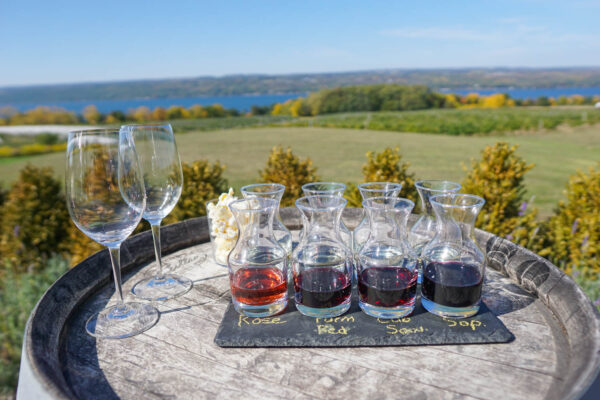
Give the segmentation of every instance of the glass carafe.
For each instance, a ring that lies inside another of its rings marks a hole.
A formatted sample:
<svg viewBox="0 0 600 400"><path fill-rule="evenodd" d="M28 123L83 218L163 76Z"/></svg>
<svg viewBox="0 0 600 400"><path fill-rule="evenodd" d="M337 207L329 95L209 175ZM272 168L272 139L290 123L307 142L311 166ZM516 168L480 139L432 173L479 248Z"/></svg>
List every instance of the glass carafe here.
<svg viewBox="0 0 600 400"><path fill-rule="evenodd" d="M274 236L289 256L292 250L292 236L290 232L284 225L280 216L279 209L280 203L285 190L285 186L280 184L272 183L259 183L245 186L241 188L241 192L244 198L256 197L269 198L277 201L277 206L273 220L273 225L272 227Z"/></svg>
<svg viewBox="0 0 600 400"><path fill-rule="evenodd" d="M436 224L435 215L429 199L433 196L458 192L461 188L460 184L454 182L442 180L422 180L415 183L420 199L420 203L421 213L417 221L411 228L409 238L411 245L417 254L420 255L425 245L431 241L436 231Z"/></svg>
<svg viewBox="0 0 600 400"><path fill-rule="evenodd" d="M402 188L402 184L389 182L370 182L357 185L363 201L375 197L390 197L394 198L398 197ZM359 252L361 247L366 241L369 236L370 227L368 215L365 213L362 220L353 232L353 244L355 253Z"/></svg>
<svg viewBox="0 0 600 400"><path fill-rule="evenodd" d="M417 292L418 259L407 240L407 223L409 215L414 207L414 203L407 199L391 197L375 197L362 201L363 206L367 213L369 225L369 236L357 256L359 305L366 314L379 318L400 318L408 315L413 311Z"/></svg>
<svg viewBox="0 0 600 400"><path fill-rule="evenodd" d="M235 308L239 313L253 317L265 317L274 315L286 309L288 299L287 292L287 278L288 258L285 250L274 237L272 228L273 220L278 204L277 200L255 197L232 202L229 207L237 222L239 233L238 239L235 246L228 256L228 262L232 301Z"/></svg>
<svg viewBox="0 0 600 400"><path fill-rule="evenodd" d="M454 182L442 180L420 180L415 183L420 199L420 203L421 213L417 221L410 230L409 237L409 241L415 252L420 258L424 246L432 240L436 231L436 220L434 212L430 202L430 198L435 195L449 194L458 192L461 188L460 184ZM419 272L418 283L422 283L422 266L419 266Z"/></svg>
<svg viewBox="0 0 600 400"><path fill-rule="evenodd" d="M335 182L314 182L302 186L302 189L305 196L334 196L343 197L346 188L346 184ZM343 222L340 218L340 229L339 229L342 240L350 249L353 249L353 237L352 233Z"/></svg>
<svg viewBox="0 0 600 400"><path fill-rule="evenodd" d="M439 316L463 318L475 315L479 309L486 264L486 255L479 247L474 236L474 223L485 202L482 197L466 194L445 194L431 197L430 201L437 218L435 236L423 249L422 255L423 265L423 272L421 292L421 300L424 307L429 311Z"/></svg>
<svg viewBox="0 0 600 400"><path fill-rule="evenodd" d="M303 234L300 242L292 254L292 262L294 281L295 301L297 308L302 314L313 317L334 317L342 314L349 309L351 301L351 279L353 267L353 258L351 249L343 242L340 233L340 218L347 201L343 197L335 196L320 195L300 198L294 203L301 212L303 223Z"/></svg>

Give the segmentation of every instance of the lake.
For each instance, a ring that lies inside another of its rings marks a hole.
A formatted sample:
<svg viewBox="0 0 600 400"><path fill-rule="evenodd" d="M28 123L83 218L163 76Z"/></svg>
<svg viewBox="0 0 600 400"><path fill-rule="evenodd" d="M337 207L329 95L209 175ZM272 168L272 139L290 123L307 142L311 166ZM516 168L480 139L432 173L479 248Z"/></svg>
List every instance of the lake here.
<svg viewBox="0 0 600 400"><path fill-rule="evenodd" d="M282 102L302 96L307 95L304 93L294 93L290 94L251 95L241 96L192 97L182 98L166 98L144 99L71 101L47 103L36 103L30 102L26 103L0 104L0 108L7 105L17 108L20 111L25 111L40 105L59 107L79 113L87 106L92 104L96 106L101 113L108 113L117 110L125 112L140 106L145 106L151 109L159 106L166 108L173 105L182 106L186 108L198 104L203 106L219 104L226 108L232 108L242 111L246 111L250 109L252 105L263 106Z"/></svg>
<svg viewBox="0 0 600 400"><path fill-rule="evenodd" d="M140 106L145 106L151 109L159 106L166 108L173 105L179 105L187 108L195 104L206 105L220 104L226 108L232 108L241 111L248 111L252 105L263 106L279 103L302 96L306 96L306 92L286 94L203 97L141 99L117 100L99 100L60 102L48 103L44 104L31 102L27 103L0 104L0 107L8 105L15 107L20 111L25 111L41 105L60 107L79 113L88 105L92 104L96 106L100 112L107 113L117 110L125 112ZM508 93L511 97L516 99L537 98L541 96L553 97L577 95L590 96L600 95L600 87L586 88L535 88L468 89L436 90L442 93L453 93L464 95L471 93L478 93L483 96L495 93Z"/></svg>

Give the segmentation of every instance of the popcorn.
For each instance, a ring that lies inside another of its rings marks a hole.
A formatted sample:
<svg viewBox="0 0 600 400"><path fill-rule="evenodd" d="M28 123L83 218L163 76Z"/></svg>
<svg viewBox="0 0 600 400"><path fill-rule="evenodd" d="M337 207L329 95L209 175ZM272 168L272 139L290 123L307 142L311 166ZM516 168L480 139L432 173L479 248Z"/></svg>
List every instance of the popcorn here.
<svg viewBox="0 0 600 400"><path fill-rule="evenodd" d="M234 192L231 187L228 192L220 195L217 203L209 203L207 206L207 215L210 221L211 232L210 233L214 245L215 257L217 263L227 265L227 258L230 252L234 248L238 235L238 228L234 217L228 207L231 203L238 198L234 196Z"/></svg>

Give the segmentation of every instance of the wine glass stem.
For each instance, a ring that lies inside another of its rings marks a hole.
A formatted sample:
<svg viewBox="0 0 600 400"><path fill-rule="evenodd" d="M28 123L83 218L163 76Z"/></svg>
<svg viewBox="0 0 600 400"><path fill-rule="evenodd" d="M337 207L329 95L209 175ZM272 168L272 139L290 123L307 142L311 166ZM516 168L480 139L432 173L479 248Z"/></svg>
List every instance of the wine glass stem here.
<svg viewBox="0 0 600 400"><path fill-rule="evenodd" d="M163 268L161 256L160 230L160 221L157 223L152 223L151 226L152 233L154 244L155 255L158 266L158 274L156 277L161 280L164 276L163 273Z"/></svg>
<svg viewBox="0 0 600 400"><path fill-rule="evenodd" d="M120 244L118 245L109 247L110 256L113 272L115 283L115 288L118 295L118 308L123 308L124 306L122 290L121 272L120 265Z"/></svg>

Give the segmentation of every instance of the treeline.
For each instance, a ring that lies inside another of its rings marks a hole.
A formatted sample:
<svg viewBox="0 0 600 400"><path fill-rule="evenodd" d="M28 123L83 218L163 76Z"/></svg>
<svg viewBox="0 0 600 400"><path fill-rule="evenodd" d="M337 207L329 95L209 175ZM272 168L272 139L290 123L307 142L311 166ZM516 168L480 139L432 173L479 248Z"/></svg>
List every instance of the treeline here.
<svg viewBox="0 0 600 400"><path fill-rule="evenodd" d="M254 105L244 116L256 116L267 115L301 117L353 112L408 111L431 109L479 108L497 108L521 106L544 106L593 105L600 101L600 96L586 97L580 95L562 96L555 98L542 96L536 99L512 99L509 95L501 93L484 96L472 93L463 96L455 94L443 94L435 92L426 86L414 85L378 84L374 85L351 86L320 90L307 96L265 106ZM0 108L0 125L59 124L75 124L79 123L102 124L116 124L126 122L151 122L156 121L234 117L242 116L237 109L226 109L218 104L208 106L194 105L188 108L175 105L167 108L161 107L150 108L143 106L125 112L115 111L104 114L99 112L96 106L90 104L79 114L60 108L41 106L21 113L12 107Z"/></svg>
<svg viewBox="0 0 600 400"><path fill-rule="evenodd" d="M11 107L0 108L0 125L43 125L88 123L93 124L115 124L125 122L146 122L185 119L219 118L235 116L239 116L239 112L235 109L226 109L220 104L206 106L194 105L188 108L174 105L167 108L161 107L149 108L144 105L126 112L118 111L113 111L109 113L100 113L95 105L90 105L84 108L81 114L56 107L40 106L22 113Z"/></svg>
<svg viewBox="0 0 600 400"><path fill-rule="evenodd" d="M600 96L590 97L575 95L569 97L561 96L556 99L543 96L536 99L512 99L508 94L500 93L484 96L474 93L463 95L438 93L425 86L414 85L412 86L383 84L375 85L353 86L322 90L311 94L307 97L301 97L273 105L270 110L272 115L313 116L327 114L353 112L406 111L430 109L453 108L494 108L524 106L588 105L592 105L600 101ZM256 111L268 112L264 108Z"/></svg>

